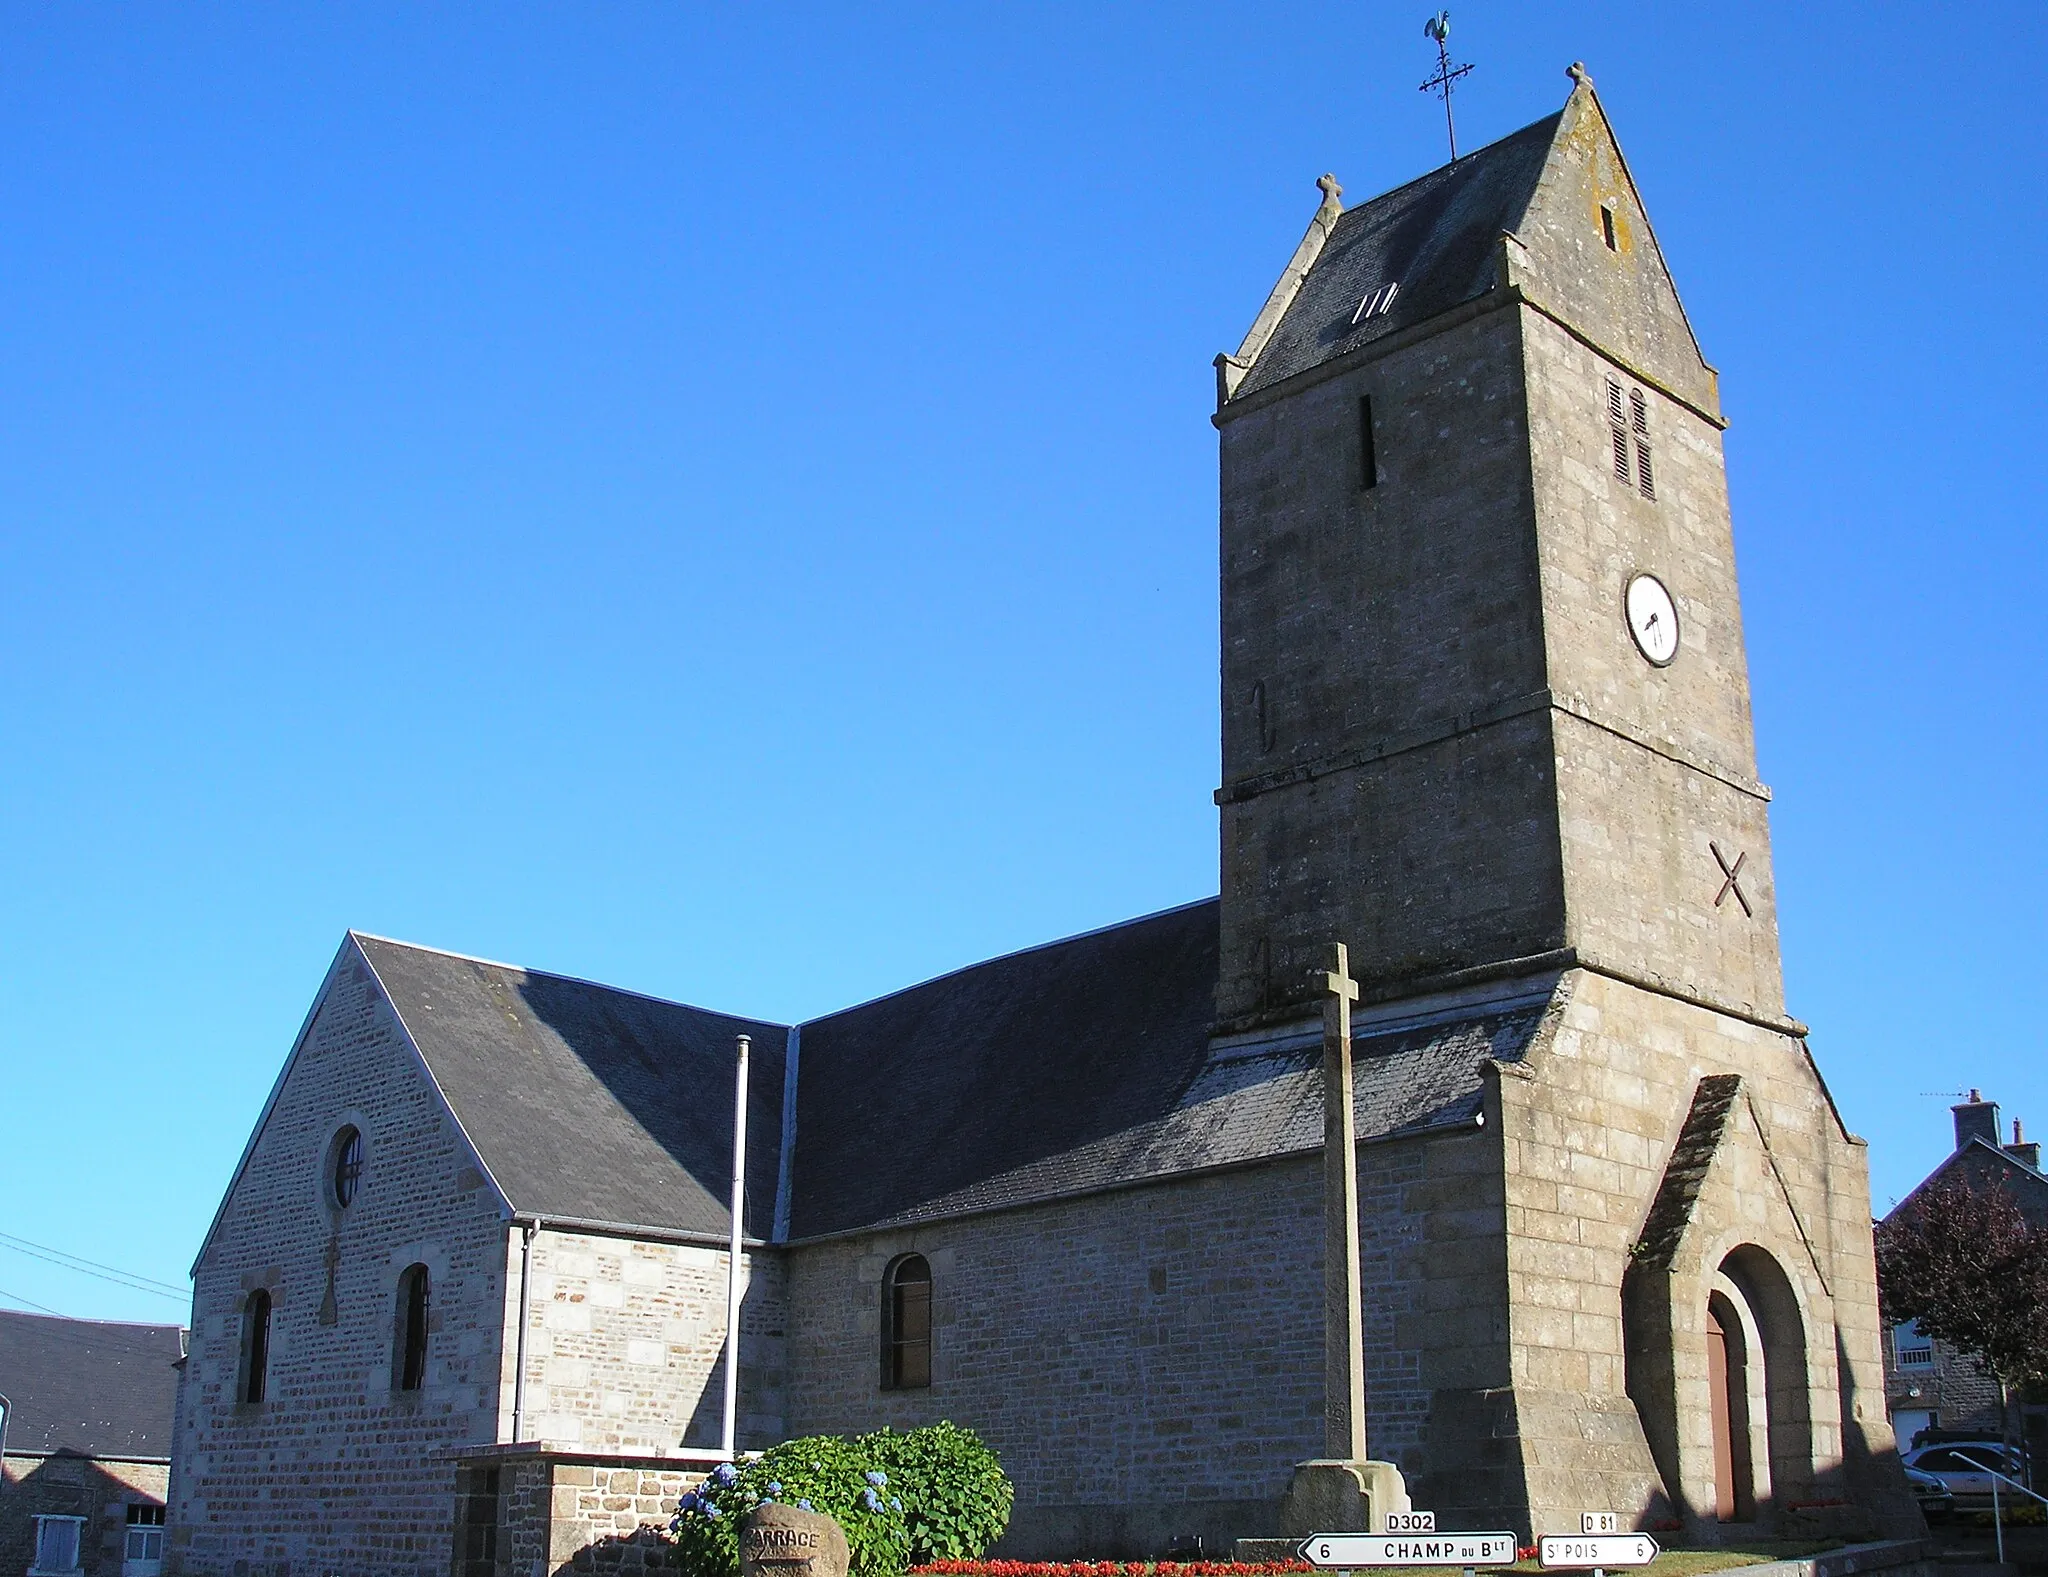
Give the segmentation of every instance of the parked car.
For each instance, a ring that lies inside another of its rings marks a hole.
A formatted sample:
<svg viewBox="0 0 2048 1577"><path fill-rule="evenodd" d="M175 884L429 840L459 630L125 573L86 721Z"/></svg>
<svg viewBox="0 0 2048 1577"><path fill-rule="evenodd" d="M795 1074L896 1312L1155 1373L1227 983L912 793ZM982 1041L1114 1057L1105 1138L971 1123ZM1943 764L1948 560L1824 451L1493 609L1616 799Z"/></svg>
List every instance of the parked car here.
<svg viewBox="0 0 2048 1577"><path fill-rule="evenodd" d="M2001 1470L2008 1478L2019 1479L2022 1470L2016 1454L1998 1441L1950 1441L1918 1447L1904 1454L1902 1460L1908 1468L1937 1478L1948 1491L1956 1508L1986 1509L1993 1504L1993 1479L1987 1468ZM2008 1488L2000 1485L2001 1495Z"/></svg>
<svg viewBox="0 0 2048 1577"><path fill-rule="evenodd" d="M1941 1521L1951 1515L1955 1508L1954 1498L1944 1481L1934 1473L1907 1465L1904 1470L1907 1484L1923 1514L1929 1522Z"/></svg>

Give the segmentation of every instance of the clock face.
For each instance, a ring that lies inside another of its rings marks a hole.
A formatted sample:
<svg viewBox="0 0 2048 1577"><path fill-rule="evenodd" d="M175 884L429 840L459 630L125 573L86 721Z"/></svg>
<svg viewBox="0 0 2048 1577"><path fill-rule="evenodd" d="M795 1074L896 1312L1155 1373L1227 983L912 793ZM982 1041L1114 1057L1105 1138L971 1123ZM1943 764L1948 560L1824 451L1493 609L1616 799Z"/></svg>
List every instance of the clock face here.
<svg viewBox="0 0 2048 1577"><path fill-rule="evenodd" d="M1638 574L1628 582L1625 593L1625 616L1630 633L1641 654L1654 666L1665 667L1675 658L1679 647L1680 633L1677 611L1667 588L1654 575Z"/></svg>

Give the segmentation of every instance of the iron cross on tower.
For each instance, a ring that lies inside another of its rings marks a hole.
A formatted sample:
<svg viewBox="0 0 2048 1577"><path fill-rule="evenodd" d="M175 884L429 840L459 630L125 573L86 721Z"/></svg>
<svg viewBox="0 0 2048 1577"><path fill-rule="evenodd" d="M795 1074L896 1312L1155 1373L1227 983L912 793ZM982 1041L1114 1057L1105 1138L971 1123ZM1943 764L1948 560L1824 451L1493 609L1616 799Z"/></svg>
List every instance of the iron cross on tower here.
<svg viewBox="0 0 2048 1577"><path fill-rule="evenodd" d="M1436 91L1444 101L1451 162L1455 163L1458 156L1452 107L1453 84L1475 68L1469 63L1453 66L1448 55L1447 43L1450 27L1448 10L1441 10L1425 22L1425 34L1437 44L1440 63L1435 74L1421 85L1420 90L1425 92Z"/></svg>

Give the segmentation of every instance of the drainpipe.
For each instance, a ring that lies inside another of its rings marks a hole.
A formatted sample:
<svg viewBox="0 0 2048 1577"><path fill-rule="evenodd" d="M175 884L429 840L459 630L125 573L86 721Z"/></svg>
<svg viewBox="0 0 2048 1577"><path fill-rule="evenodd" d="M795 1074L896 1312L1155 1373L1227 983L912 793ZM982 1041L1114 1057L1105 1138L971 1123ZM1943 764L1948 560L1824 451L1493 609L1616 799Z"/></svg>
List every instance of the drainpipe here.
<svg viewBox="0 0 2048 1577"><path fill-rule="evenodd" d="M534 1239L541 1227L541 1219L537 1217L523 1223L522 1250L519 1286L519 1306L511 1442L518 1443L522 1436L528 1341L530 1264Z"/></svg>
<svg viewBox="0 0 2048 1577"><path fill-rule="evenodd" d="M728 1461L735 1460L738 1374L740 1358L741 1265L747 1124L749 1036L739 1035L736 1042L737 1061L727 1305L727 1362L724 1391L721 1449Z"/></svg>

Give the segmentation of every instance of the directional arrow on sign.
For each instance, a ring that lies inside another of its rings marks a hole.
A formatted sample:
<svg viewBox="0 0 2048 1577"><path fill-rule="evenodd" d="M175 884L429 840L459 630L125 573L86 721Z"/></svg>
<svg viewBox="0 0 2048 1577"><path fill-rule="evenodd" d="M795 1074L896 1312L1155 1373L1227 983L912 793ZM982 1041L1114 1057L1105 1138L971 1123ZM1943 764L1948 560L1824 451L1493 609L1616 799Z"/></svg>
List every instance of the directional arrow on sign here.
<svg viewBox="0 0 2048 1577"><path fill-rule="evenodd" d="M1314 1567L1343 1569L1376 1566L1449 1566L1462 1567L1509 1566L1515 1563L1517 1538L1513 1532L1382 1535L1339 1533L1311 1535L1299 1545L1299 1556Z"/></svg>
<svg viewBox="0 0 2048 1577"><path fill-rule="evenodd" d="M1646 1533L1589 1535L1554 1535L1540 1537L1538 1544L1539 1565L1546 1569L1579 1569L1646 1566L1660 1554L1657 1542Z"/></svg>

